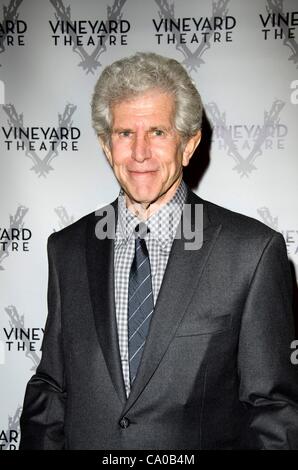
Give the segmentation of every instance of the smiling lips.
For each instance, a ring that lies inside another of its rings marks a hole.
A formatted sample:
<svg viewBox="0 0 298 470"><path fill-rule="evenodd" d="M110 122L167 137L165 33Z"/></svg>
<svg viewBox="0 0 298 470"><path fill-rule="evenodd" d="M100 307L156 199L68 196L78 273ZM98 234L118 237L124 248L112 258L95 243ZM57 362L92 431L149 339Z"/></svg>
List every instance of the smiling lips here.
<svg viewBox="0 0 298 470"><path fill-rule="evenodd" d="M144 175L152 173L154 173L158 170L152 170L140 171L132 170L128 170L130 174L131 172L134 175Z"/></svg>

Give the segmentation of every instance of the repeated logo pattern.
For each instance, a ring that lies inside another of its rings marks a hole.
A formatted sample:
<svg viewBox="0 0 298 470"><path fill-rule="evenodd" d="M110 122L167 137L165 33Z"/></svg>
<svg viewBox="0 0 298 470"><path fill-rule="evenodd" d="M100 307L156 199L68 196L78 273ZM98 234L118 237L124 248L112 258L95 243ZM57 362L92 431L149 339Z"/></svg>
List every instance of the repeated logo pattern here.
<svg viewBox="0 0 298 470"><path fill-rule="evenodd" d="M75 221L74 216L70 216L64 206L59 206L54 209L54 210L57 215L58 218L59 230L64 228L68 226L74 222ZM56 232L56 229L53 229L54 232Z"/></svg>
<svg viewBox="0 0 298 470"><path fill-rule="evenodd" d="M203 57L211 47L211 38L215 31L211 31L211 33L206 40L201 42L197 48L193 51L185 44L180 42L178 38L176 38L176 48L184 57L181 63L191 72L196 71L205 63ZM160 17L170 19L175 23L177 22L174 11L174 3L171 3L166 0L155 0L155 1L159 8L158 12ZM214 17L223 17L227 15L228 11L227 7L230 0L218 0L212 2L212 15L209 19L210 25L214 24ZM173 34L177 37L177 32Z"/></svg>
<svg viewBox="0 0 298 470"><path fill-rule="evenodd" d="M212 123L220 128L220 136L224 141L228 156L232 157L236 163L236 166L232 169L238 172L241 177L245 176L248 177L256 167L254 163L257 158L263 154L262 147L267 138L270 134L271 130L279 123L279 115L285 104L282 100L275 100L272 105L269 111L265 111L264 114L263 123L253 146L247 157L243 156L238 149L235 141L232 137L227 124L225 112L221 113L216 103L212 102L206 105L206 110L211 119Z"/></svg>
<svg viewBox="0 0 298 470"><path fill-rule="evenodd" d="M289 57L289 61L292 61L298 69L298 43L294 37L289 37L289 27L285 23L281 21L280 26L283 33L284 38L283 40L283 44L290 49L291 53ZM283 6L283 0L267 0L267 5L266 9L269 14L273 14L284 17L285 13Z"/></svg>
<svg viewBox="0 0 298 470"><path fill-rule="evenodd" d="M26 156L30 158L34 164L31 170L35 172L37 176L41 176L45 177L54 169L51 165L52 160L59 155L58 148L62 141L62 137L56 139L54 143L43 158L33 149L31 147L30 141L26 136L26 130L24 127L24 118L23 113L18 114L14 105L10 104L8 105L4 105L3 108L8 117L8 124L23 131L22 135L19 139L22 141ZM72 104L67 104L62 114L58 114L58 126L56 130L56 134L61 134L60 130L63 128L70 130L73 122L72 117L77 107Z"/></svg>
<svg viewBox="0 0 298 470"><path fill-rule="evenodd" d="M22 229L24 226L24 218L29 209L25 206L19 205L14 216L10 215L10 223L9 227L7 231L9 235L9 240L5 242L5 249L2 243L0 249L0 271L5 269L2 264L5 259L9 256L9 248L12 242L12 233L13 229Z"/></svg>
<svg viewBox="0 0 298 470"><path fill-rule="evenodd" d="M35 370L38 365L40 361L40 357L32 347L33 342L29 340L30 334L30 329L28 333L24 333L25 329L24 319L24 315L19 315L18 311L14 305L11 305L7 307L6 306L5 310L10 320L9 324L12 329L14 329L10 331L8 339L12 338L13 331L20 332L15 335L19 345L22 347L17 347L18 352L20 350L25 352L25 356L30 359L33 364L31 370L35 371ZM5 332L7 337L7 330L6 332Z"/></svg>
<svg viewBox="0 0 298 470"><path fill-rule="evenodd" d="M257 210L257 211L262 221L271 228L275 230L278 230L278 217L273 217L268 207L264 206L258 209Z"/></svg>
<svg viewBox="0 0 298 470"><path fill-rule="evenodd" d="M9 7L3 6L3 21L0 30L2 29L3 31L0 37L0 53L2 53L6 50L5 45L5 40L7 36L7 28L4 27L4 24L7 24L7 22L11 24L15 24L19 17L19 8L23 0L11 0L8 6Z"/></svg>
<svg viewBox="0 0 298 470"><path fill-rule="evenodd" d="M0 15L0 117L1 201L1 209L9 200L16 213L8 216L10 210L0 214L0 275L5 282L13 279L8 302L0 306L2 313L0 327L0 372L4 397L13 397L15 412L0 424L0 449L11 450L17 448L20 430L19 421L24 390L23 384L18 385L18 366L27 371L29 380L40 361L43 329L36 327L46 312L42 311L35 323L23 314L27 308L21 303L22 295L32 295L25 290L40 276L41 270L47 264L46 251L40 260L36 240L46 242L45 237L72 224L77 219L78 202L92 197L88 191L88 185L98 170L98 199L105 200L109 188L100 167L93 164L100 157L97 142L90 139L91 119L85 117L90 111L91 90L104 65L138 50L150 50L176 58L184 65L201 91L207 116L213 129L210 154L222 157L219 164L230 173L231 181L241 182L241 189L249 198L254 184L261 185L261 191L274 194L276 189L270 186L271 177L290 167L296 170L297 144L296 117L298 98L298 44L297 33L298 7L294 1L274 0L251 1L213 0L209 2L179 2L175 0L155 0L151 2L137 2L129 0L107 0L99 2L69 2L65 0L50 0L38 3L38 22L32 13L32 3L21 0L4 0ZM257 202L259 195L255 196L255 217L283 234L290 258L298 271L298 231L295 220L296 188L280 177L281 199L284 191L293 204L283 216L273 204ZM48 127L56 139L46 137L46 128L37 125L38 118L49 119L48 110L38 105L38 116L29 119L28 105L40 101L45 90L54 93L54 123ZM13 235L27 229L25 221L29 206L35 232L28 255L20 257L13 245L24 241L15 240ZM243 67L248 70L245 84L250 85L251 75L260 86L253 104L245 95L239 103L230 99L233 88L243 89ZM246 116L246 107L251 118L244 117L244 126L249 130L248 136L236 138L234 130L242 125L238 116ZM15 262L26 262L26 279L21 279ZM73 129L83 133L79 148L71 146L78 139L70 137ZM282 147L275 146L280 128L284 130ZM220 191L231 183L224 181L222 188L214 188L214 194L220 201ZM70 161L61 160L75 149L77 158ZM280 71L276 77L271 71L271 59ZM40 129L36 138L30 139L32 129ZM42 304L47 292L38 292ZM2 405L7 410L12 408L3 398ZM15 367L10 367L17 354L19 360ZM97 201L88 201L92 207L97 206ZM286 221L289 213L293 223ZM59 62L62 54L66 62ZM221 81L221 89L214 87ZM137 18L137 7L142 16ZM81 37L80 29L87 30ZM78 122L78 127L73 127L74 120ZM28 81L29 69L33 73ZM125 23L126 31L120 29Z"/></svg>
<svg viewBox="0 0 298 470"><path fill-rule="evenodd" d="M8 415L8 425L6 429L0 430L0 450L17 450L18 443L20 434L20 424L19 422L22 410L22 408L19 404L13 416Z"/></svg>
<svg viewBox="0 0 298 470"><path fill-rule="evenodd" d="M77 35L71 30L70 35L74 41L73 52L79 55L81 60L79 64L87 74L95 72L102 64L98 60L101 54L106 53L108 48L106 44L108 38L107 34L102 42L98 40L98 43L90 55L83 46L77 44ZM69 6L65 7L62 0L50 0L55 10L55 18L71 23L71 11ZM123 8L127 0L114 0L112 7L107 6L107 22L121 20Z"/></svg>

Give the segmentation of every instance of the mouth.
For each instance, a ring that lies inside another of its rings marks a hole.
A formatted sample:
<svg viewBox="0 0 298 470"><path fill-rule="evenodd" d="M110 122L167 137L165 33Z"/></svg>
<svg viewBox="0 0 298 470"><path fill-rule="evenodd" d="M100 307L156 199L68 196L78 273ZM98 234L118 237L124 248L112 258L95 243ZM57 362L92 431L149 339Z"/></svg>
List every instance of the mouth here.
<svg viewBox="0 0 298 470"><path fill-rule="evenodd" d="M139 175L146 175L155 173L158 170L151 170L141 171L129 170L129 172L130 174L138 176Z"/></svg>

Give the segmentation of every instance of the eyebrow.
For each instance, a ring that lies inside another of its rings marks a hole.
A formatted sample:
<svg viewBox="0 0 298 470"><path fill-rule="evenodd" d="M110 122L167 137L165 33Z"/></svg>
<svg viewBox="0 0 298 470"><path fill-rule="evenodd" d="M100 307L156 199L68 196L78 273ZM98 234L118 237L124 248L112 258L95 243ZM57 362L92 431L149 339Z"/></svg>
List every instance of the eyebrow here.
<svg viewBox="0 0 298 470"><path fill-rule="evenodd" d="M161 125L159 126L154 126L150 127L149 131L160 130L169 131L173 128L169 127L168 127Z"/></svg>
<svg viewBox="0 0 298 470"><path fill-rule="evenodd" d="M149 128L149 132L156 130L170 131L173 128L171 127L167 127L163 125L155 125L157 126L152 126ZM120 127L112 129L112 133L127 132L134 132L133 129L124 127Z"/></svg>
<svg viewBox="0 0 298 470"><path fill-rule="evenodd" d="M123 127L123 129L121 126L120 128L116 128L112 129L113 134L114 133L123 132L133 132L132 129Z"/></svg>

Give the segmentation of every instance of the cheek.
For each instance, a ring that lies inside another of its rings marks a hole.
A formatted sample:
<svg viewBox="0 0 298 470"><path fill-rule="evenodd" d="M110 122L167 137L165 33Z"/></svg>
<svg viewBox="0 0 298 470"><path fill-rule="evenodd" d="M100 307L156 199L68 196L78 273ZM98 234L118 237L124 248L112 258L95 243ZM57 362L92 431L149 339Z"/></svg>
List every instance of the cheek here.
<svg viewBox="0 0 298 470"><path fill-rule="evenodd" d="M172 145L166 144L168 145L160 145L159 148L156 148L154 153L157 157L161 163L163 165L170 170L180 164L182 157L177 146L173 143Z"/></svg>
<svg viewBox="0 0 298 470"><path fill-rule="evenodd" d="M111 154L112 152L113 163L116 165L121 165L126 162L124 161L131 156L131 147L129 143L113 143L112 145L112 149Z"/></svg>
<svg viewBox="0 0 298 470"><path fill-rule="evenodd" d="M153 142L151 145L151 150L152 156L155 156L161 159L165 162L170 163L176 161L178 157L178 148L175 142Z"/></svg>

